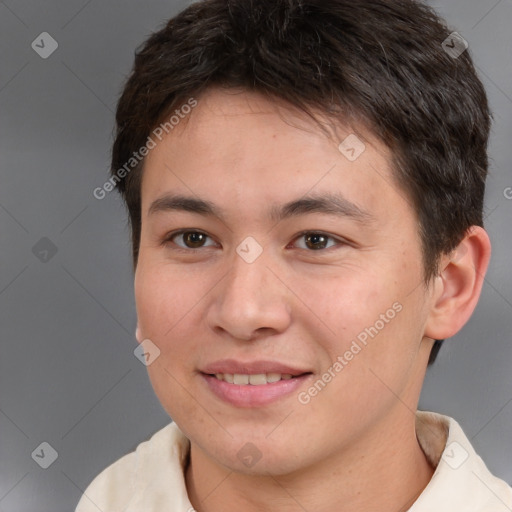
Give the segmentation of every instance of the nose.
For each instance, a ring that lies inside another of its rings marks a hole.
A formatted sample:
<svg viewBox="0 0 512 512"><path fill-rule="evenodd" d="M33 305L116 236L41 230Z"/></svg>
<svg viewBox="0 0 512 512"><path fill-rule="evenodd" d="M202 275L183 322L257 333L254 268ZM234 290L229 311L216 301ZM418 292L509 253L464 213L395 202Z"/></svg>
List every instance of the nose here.
<svg viewBox="0 0 512 512"><path fill-rule="evenodd" d="M267 258L264 251L262 255L250 264L237 254L234 255L233 262L227 274L214 289L214 295L207 314L207 323L215 331L219 333L227 333L233 338L238 340L251 341L256 339L285 331L291 321L291 305L292 293L286 285L286 280L276 265Z"/></svg>

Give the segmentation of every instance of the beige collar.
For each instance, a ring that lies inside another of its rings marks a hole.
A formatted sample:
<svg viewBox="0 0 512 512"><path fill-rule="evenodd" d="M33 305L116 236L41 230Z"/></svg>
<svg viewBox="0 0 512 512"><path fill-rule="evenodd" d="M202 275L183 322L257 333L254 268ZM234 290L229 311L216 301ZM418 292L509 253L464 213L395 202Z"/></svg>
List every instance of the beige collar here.
<svg viewBox="0 0 512 512"><path fill-rule="evenodd" d="M432 467L437 468L443 452L446 446L449 432L449 421L447 417L435 413L423 411L417 411L416 416L416 435L421 448Z"/></svg>

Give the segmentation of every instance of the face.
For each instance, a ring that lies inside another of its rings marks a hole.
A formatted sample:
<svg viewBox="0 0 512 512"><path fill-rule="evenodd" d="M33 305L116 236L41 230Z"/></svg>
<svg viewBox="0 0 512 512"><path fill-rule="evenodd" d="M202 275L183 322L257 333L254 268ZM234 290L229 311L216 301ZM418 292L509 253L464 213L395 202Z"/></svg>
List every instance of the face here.
<svg viewBox="0 0 512 512"><path fill-rule="evenodd" d="M432 295L423 285L423 268L417 218L407 197L392 179L389 151L368 133L359 131L359 142L349 128L338 126L336 136L327 137L313 121L254 93L210 90L200 98L187 120L164 137L146 157L142 185L142 221L140 249L135 281L139 337L149 347L157 346L161 354L147 367L153 388L166 411L203 455L233 470L248 473L287 474L327 460L364 443L378 442L391 426L415 410L431 344L423 335Z"/></svg>

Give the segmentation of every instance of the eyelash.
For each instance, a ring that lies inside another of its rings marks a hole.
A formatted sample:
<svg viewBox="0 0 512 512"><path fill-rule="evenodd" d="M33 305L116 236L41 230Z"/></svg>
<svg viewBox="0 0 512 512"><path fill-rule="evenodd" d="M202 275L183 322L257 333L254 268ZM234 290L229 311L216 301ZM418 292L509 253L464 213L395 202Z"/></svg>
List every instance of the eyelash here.
<svg viewBox="0 0 512 512"><path fill-rule="evenodd" d="M319 231L306 230L301 232L294 237L293 241L297 240L306 235L318 235L326 237L329 240L333 240L337 242L337 246L341 246L348 245L348 242L323 232ZM173 239L178 236L187 233L201 234L211 239L211 237L206 233L198 230L188 229L182 229L170 233L166 236L161 245L167 246L171 243L174 243ZM192 251L197 251L206 247L188 248L177 246L172 249L179 252L189 253ZM300 249L312 253L320 252L324 252L336 246L332 246L315 250L313 249ZM212 246L206 246L207 248Z"/></svg>

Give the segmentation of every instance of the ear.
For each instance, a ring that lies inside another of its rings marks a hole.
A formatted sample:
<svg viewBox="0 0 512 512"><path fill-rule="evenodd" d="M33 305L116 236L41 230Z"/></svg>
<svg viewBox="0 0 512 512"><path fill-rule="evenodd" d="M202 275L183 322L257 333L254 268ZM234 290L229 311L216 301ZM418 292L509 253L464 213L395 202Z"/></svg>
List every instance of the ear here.
<svg viewBox="0 0 512 512"><path fill-rule="evenodd" d="M489 238L485 230L478 226L472 226L455 250L449 255L445 255L441 258L439 275L435 279L432 298L433 301L425 329L425 336L434 339L446 339L456 334L466 323L476 307L481 291L491 254L491 246Z"/></svg>
<svg viewBox="0 0 512 512"><path fill-rule="evenodd" d="M140 328L138 322L137 325L135 335L137 342L140 344L142 341L143 340Z"/></svg>

